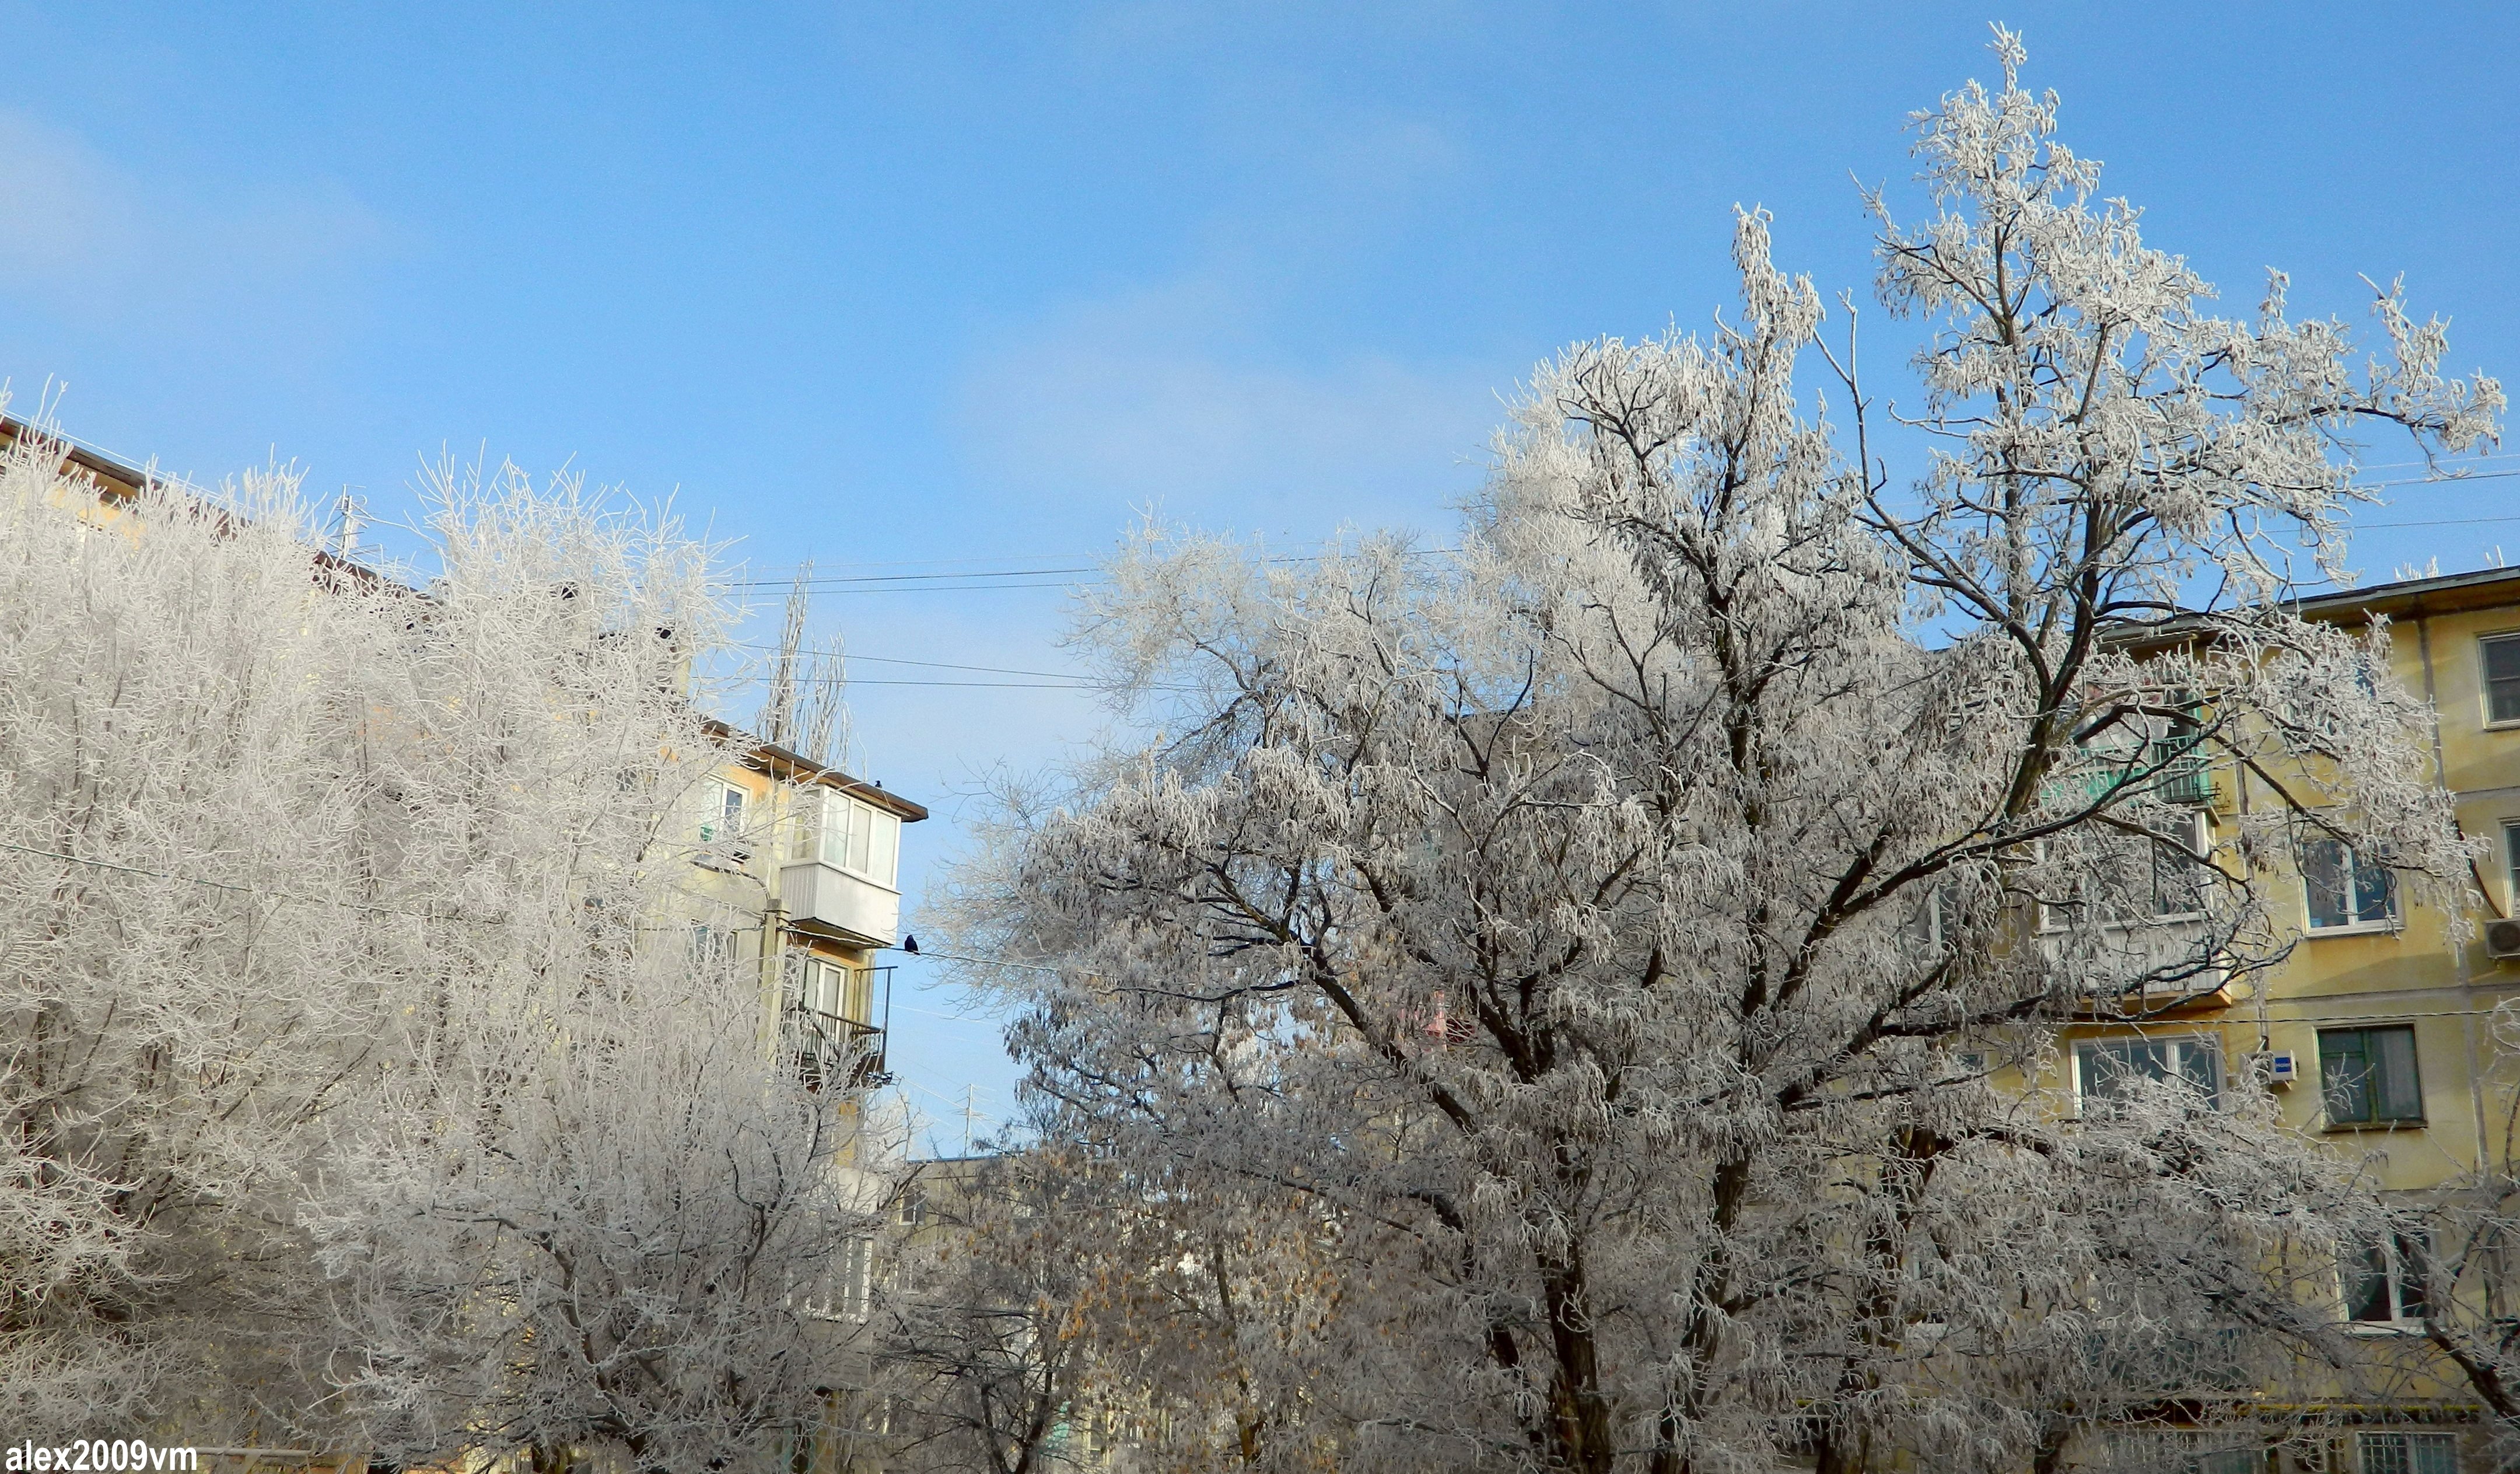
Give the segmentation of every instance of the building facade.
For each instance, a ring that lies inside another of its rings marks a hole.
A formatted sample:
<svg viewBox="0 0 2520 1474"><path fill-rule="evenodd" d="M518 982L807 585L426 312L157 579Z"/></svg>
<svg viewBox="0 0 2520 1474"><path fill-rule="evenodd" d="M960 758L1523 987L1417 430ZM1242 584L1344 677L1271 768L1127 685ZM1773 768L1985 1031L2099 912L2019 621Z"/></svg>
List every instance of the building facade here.
<svg viewBox="0 0 2520 1474"><path fill-rule="evenodd" d="M2497 1012L2520 997L2520 926L2496 926L2520 912L2520 570L2492 570L2320 596L2301 602L2305 617L2361 630L2384 620L2393 675L2431 706L2429 764L2466 835L2491 845L2464 893L2468 936L2459 938L2449 914L2412 901L2383 861L2332 839L2303 838L2279 869L2272 901L2293 944L2279 967L2135 1022L2098 1020L2067 1031L2054 1060L2078 1101L2106 1090L2112 1075L2184 1079L2211 1091L2241 1071L2272 1084L2287 1124L2325 1138L2362 1164L2385 1198L2444 1227L2415 1229L2347 1252L2336 1268L2334 1313L2369 1354L2367 1375L2339 1379L2329 1405L2312 1409L2324 1432L2287 1451L2166 1451L2157 1467L2208 1474L2318 1469L2324 1474L2444 1474L2488 1467L2482 1424L2491 1411L2442 1341L2503 1318L2501 1250L2478 1235L2480 1199L2505 1195L2512 1179L2520 1039ZM2239 814L2276 804L2265 776L2224 765L2195 772L2179 795L2193 806L2200 847L2212 847Z"/></svg>
<svg viewBox="0 0 2520 1474"><path fill-rule="evenodd" d="M898 870L903 825L926 819L926 808L880 787L721 723L711 726L723 756L694 797L688 834L693 869L688 917L695 948L711 949L755 973L762 987L765 1036L793 1051L810 1083L853 1093L885 1083L892 968L876 959L899 941Z"/></svg>

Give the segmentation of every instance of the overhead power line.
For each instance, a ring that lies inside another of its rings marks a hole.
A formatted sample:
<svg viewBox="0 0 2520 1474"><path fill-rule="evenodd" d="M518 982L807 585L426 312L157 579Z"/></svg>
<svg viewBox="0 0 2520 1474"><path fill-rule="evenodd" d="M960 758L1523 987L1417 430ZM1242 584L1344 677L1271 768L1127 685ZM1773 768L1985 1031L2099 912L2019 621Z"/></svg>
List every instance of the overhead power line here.
<svg viewBox="0 0 2520 1474"><path fill-rule="evenodd" d="M906 584L997 576L1060 575L1099 572L1099 565L1084 564L1079 566L1006 571L1005 575L983 572L967 572L894 575L853 575L810 576L801 581L809 587L835 585L897 583ZM737 586L794 586L798 579L756 578L737 581Z"/></svg>

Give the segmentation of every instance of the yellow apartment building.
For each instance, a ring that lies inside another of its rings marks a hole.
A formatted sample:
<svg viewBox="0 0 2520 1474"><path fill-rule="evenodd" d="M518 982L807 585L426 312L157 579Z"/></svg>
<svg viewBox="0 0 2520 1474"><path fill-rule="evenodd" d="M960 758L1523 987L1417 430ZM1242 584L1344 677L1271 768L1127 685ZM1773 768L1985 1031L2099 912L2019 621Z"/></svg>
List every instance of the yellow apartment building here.
<svg viewBox="0 0 2520 1474"><path fill-rule="evenodd" d="M2272 1082L2287 1120L2370 1162L2383 1192L2419 1206L2510 1172L2520 1058L2495 1037L2495 1009L2520 993L2520 569L2409 580L2303 600L2306 618L2360 629L2385 618L2394 674L2432 706L2430 765L2466 834L2492 844L2465 894L2473 935L2454 942L2448 915L2409 902L2385 867L2332 840L2307 840L2277 882L2272 904L2295 940L2281 967L2137 1024L2096 1022L2066 1031L2058 1063L2079 1097L2113 1070L2187 1079L2212 1089L2235 1070ZM2338 1267L2336 1313L2371 1350L2424 1369L2381 1401L2348 1394L2326 1411L2337 1430L2323 1448L2298 1453L2174 1454L2162 1467L2197 1474L2318 1469L2323 1474L2448 1474L2484 1467L2481 1401L2446 1361L2421 1351L2427 1297L2479 1294L2477 1284L2430 1285L2414 1245L2372 1244ZM2194 805L2204 844L2239 813L2273 803L2263 779L2224 766L2191 774L2179 796Z"/></svg>
<svg viewBox="0 0 2520 1474"><path fill-rule="evenodd" d="M810 1082L853 1093L885 1083L891 968L874 960L898 940L900 909L898 875L902 826L927 818L925 807L871 783L721 723L710 724L725 756L694 798L689 821L692 875L685 887L694 945L753 968L762 986L765 1035L793 1047Z"/></svg>
<svg viewBox="0 0 2520 1474"><path fill-rule="evenodd" d="M753 966L762 985L764 1037L796 1046L810 1080L851 1092L884 1083L890 968L876 965L876 954L896 943L899 923L898 862L902 825L928 817L923 806L723 722L711 722L718 760L694 796L681 843L689 849L693 873L681 890L692 945ZM91 483L101 511L109 516L137 496L152 474L47 431L68 463ZM19 420L0 415L0 446L14 442L24 428ZM327 563L361 576L377 576L327 552Z"/></svg>
<svg viewBox="0 0 2520 1474"><path fill-rule="evenodd" d="M693 950L758 980L763 1045L793 1056L809 1086L833 1093L844 1117L854 1117L864 1092L886 1084L891 968L876 960L899 936L901 826L927 818L923 806L722 721L709 721L712 760L663 843L682 852L689 872L675 887L668 926L684 932ZM109 524L151 483L152 473L46 432L92 491L95 504L70 510ZM208 1450L207 1469L242 1466L355 1467L300 1451ZM841 1267L843 1309L866 1306L871 1286L874 1242L868 1238ZM347 577L374 581L382 576L331 550L318 550L319 563ZM869 1374L860 1349L855 1363L832 1368L837 1384L862 1386ZM866 1180L853 1132L836 1169ZM21 421L0 415L0 447L26 432Z"/></svg>

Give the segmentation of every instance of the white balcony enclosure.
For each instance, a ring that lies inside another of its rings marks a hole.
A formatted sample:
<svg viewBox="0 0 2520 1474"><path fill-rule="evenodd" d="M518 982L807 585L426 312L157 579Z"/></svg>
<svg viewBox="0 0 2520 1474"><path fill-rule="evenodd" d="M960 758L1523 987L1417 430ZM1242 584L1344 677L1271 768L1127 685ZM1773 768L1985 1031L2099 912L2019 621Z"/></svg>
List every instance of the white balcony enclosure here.
<svg viewBox="0 0 2520 1474"><path fill-rule="evenodd" d="M899 894L895 887L900 818L885 809L839 792L814 789L798 796L781 876L781 894L792 925L887 947L897 940Z"/></svg>
<svg viewBox="0 0 2520 1474"><path fill-rule="evenodd" d="M780 871L781 894L789 925L805 931L819 931L864 944L890 946L897 941L900 901L899 892L837 866L814 859L784 864Z"/></svg>

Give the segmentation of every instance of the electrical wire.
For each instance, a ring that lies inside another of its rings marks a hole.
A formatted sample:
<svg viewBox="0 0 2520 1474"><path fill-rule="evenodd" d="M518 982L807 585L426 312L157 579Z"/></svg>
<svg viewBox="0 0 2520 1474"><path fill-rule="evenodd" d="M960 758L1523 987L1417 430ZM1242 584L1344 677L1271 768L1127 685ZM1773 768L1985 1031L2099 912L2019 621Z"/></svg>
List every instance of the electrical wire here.
<svg viewBox="0 0 2520 1474"><path fill-rule="evenodd" d="M815 576L803 581L811 591L836 594L1020 591L1034 589L1072 589L1102 582L1101 566L1072 564L1054 567L1018 567L919 575ZM2439 486L2520 477L2520 469L2480 471L2356 484L2355 490L2376 491L2420 486ZM2488 524L2520 521L2520 517L2489 516L2483 517L2360 523L2362 530ZM729 581L734 588L793 587L796 580L766 576ZM1289 555L1259 560L1270 565L1320 561L1324 555ZM1455 554L1460 548L1411 549L1410 557Z"/></svg>
<svg viewBox="0 0 2520 1474"><path fill-rule="evenodd" d="M942 687L980 689L1062 690L1093 693L1101 689L1092 685L1069 682L1000 682L936 679L920 679L851 678L846 685Z"/></svg>

